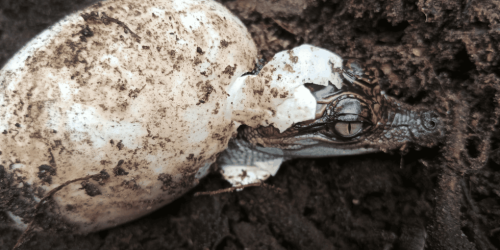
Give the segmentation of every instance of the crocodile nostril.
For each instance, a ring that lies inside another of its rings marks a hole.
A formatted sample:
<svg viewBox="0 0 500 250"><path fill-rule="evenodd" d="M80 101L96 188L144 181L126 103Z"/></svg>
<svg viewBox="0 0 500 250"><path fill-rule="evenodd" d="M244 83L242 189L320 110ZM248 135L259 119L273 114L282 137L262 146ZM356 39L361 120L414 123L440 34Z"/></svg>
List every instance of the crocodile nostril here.
<svg viewBox="0 0 500 250"><path fill-rule="evenodd" d="M434 121L430 121L429 123L429 127L432 128L433 128L437 125L436 124Z"/></svg>
<svg viewBox="0 0 500 250"><path fill-rule="evenodd" d="M438 115L431 111L426 111L428 112L423 112L421 116L423 127L428 130L432 130L436 129L439 123L439 119Z"/></svg>

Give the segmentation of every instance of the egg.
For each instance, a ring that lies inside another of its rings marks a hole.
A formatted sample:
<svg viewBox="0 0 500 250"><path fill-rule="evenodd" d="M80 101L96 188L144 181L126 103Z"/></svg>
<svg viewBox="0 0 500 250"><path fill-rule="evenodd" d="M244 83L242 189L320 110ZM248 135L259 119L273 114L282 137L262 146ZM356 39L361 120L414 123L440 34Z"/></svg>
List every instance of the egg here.
<svg viewBox="0 0 500 250"><path fill-rule="evenodd" d="M111 0L98 3L68 16L37 36L19 51L0 71L0 177L8 184L9 192L22 191L21 197L1 197L10 202L7 213L19 228L25 228L31 217L35 204L50 191L69 181L103 172L101 177L69 184L53 195L53 202L47 205L46 214L51 220L54 227L64 227L80 233L95 231L121 224L147 214L177 198L195 185L206 173L218 154L225 149L229 140L244 119L234 121L228 100L230 90L238 77L254 69L257 56L256 46L242 22L221 5L213 1L179 0L142 1L122 0Z"/></svg>

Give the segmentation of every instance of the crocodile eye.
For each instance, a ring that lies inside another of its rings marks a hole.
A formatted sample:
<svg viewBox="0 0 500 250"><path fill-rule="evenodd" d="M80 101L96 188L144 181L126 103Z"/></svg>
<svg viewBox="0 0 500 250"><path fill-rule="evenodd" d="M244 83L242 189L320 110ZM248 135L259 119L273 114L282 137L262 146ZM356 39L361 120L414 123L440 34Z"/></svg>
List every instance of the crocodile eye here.
<svg viewBox="0 0 500 250"><path fill-rule="evenodd" d="M350 137L354 136L358 134L363 130L363 126L362 122L346 122L340 121L335 124L334 128L336 132L340 135L344 137Z"/></svg>

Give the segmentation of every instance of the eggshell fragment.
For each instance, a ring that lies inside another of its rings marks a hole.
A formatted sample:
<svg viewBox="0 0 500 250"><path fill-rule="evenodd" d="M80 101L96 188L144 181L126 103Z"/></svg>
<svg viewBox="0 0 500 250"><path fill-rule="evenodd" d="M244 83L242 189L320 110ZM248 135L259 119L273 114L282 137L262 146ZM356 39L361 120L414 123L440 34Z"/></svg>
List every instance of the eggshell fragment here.
<svg viewBox="0 0 500 250"><path fill-rule="evenodd" d="M225 180L235 187L250 184L262 182L266 180L271 176L275 176L284 159L282 158L276 158L267 160L254 162L255 166L230 165L226 165L221 168L221 172Z"/></svg>
<svg viewBox="0 0 500 250"><path fill-rule="evenodd" d="M228 90L237 77L253 69L257 50L244 25L226 9L215 1L173 0L145 1L114 0L99 3L65 18L36 37L14 56L0 72L0 162L8 174L13 188L23 188L22 197L12 202L12 217L27 223L30 213L16 208L33 206L49 191L68 181L105 171L111 178L73 183L57 192L48 210L60 227L68 225L76 232L96 231L135 219L172 201L197 183L197 179L203 177L218 153L224 149L237 127L228 111Z"/></svg>
<svg viewBox="0 0 500 250"><path fill-rule="evenodd" d="M253 127L260 125L265 126L273 125L282 132L289 128L292 124L308 120L315 119L316 106L317 102L313 95L303 85L309 83L327 86L329 82L338 88L342 89L342 80L336 69L342 69L342 58L336 54L324 49L305 44L290 50L284 51L276 54L271 61L264 66L258 75L249 75L239 78L231 87L229 91L231 96L228 100L231 106L232 114L232 119Z"/></svg>

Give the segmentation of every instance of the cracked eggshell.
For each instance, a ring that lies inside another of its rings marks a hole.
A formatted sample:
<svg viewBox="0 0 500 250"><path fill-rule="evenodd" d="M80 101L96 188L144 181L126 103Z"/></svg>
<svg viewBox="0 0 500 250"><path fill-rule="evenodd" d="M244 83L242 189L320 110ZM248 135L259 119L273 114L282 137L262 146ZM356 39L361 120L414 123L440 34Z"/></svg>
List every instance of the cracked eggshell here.
<svg viewBox="0 0 500 250"><path fill-rule="evenodd" d="M50 190L68 181L105 170L111 177L107 180L72 183L54 194L54 203L49 206L50 216L64 225L70 225L76 233L94 231L120 224L142 216L172 201L197 183L197 179L202 177L219 152L223 151L237 126L232 120L227 101L228 90L237 77L253 69L257 51L252 39L243 24L224 7L213 1L179 0L140 1L126 0L112 0L98 3L65 18L36 37L14 56L0 72L0 161L13 188L23 188L23 196L13 201L10 213L13 220L28 222L30 213L17 207L32 207Z"/></svg>
<svg viewBox="0 0 500 250"><path fill-rule="evenodd" d="M231 96L228 100L232 113L232 119L252 127L272 125L283 132L295 123L315 119L317 101L304 84L309 83L327 86L330 82L338 88L342 89L342 79L336 69L342 69L342 58L336 54L324 49L305 44L290 50L284 51L276 54L271 61L267 63L257 75L249 75L238 78L229 91Z"/></svg>

